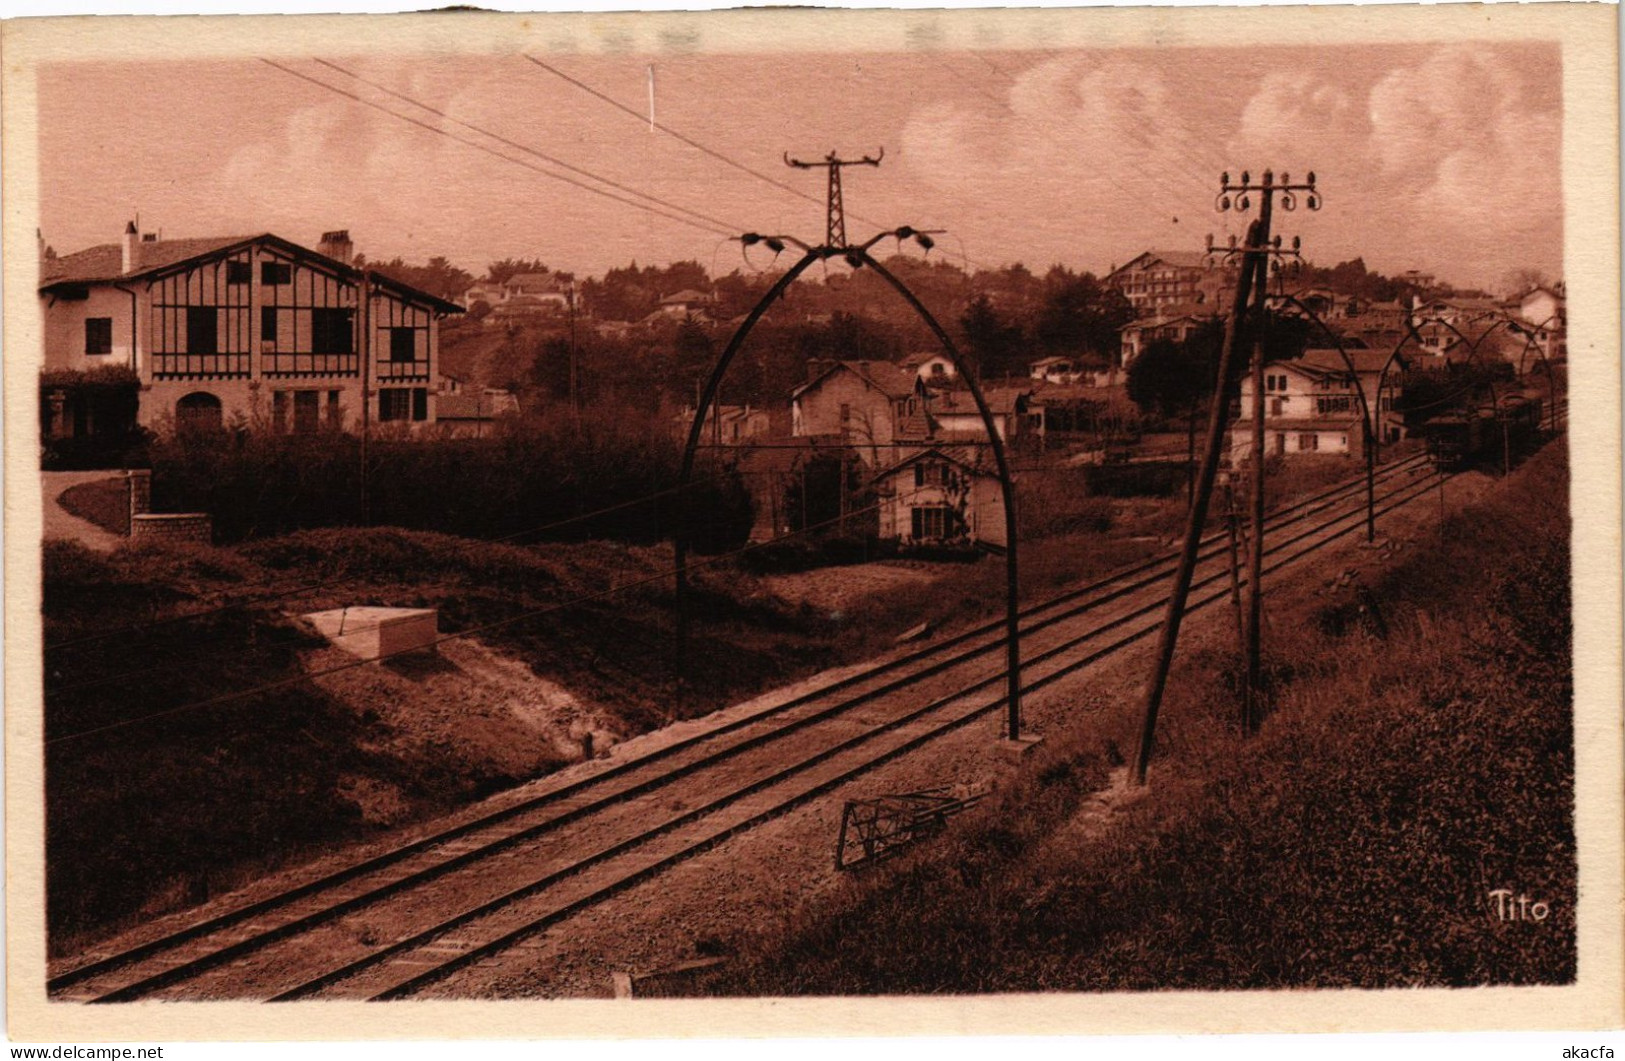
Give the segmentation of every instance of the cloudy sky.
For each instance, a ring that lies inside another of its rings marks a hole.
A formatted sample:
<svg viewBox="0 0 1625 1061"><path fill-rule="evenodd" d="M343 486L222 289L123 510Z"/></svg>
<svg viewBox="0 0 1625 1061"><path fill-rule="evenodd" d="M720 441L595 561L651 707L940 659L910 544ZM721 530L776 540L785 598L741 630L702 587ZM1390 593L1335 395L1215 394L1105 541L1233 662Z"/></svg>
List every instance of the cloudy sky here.
<svg viewBox="0 0 1625 1061"><path fill-rule="evenodd" d="M1456 282L1500 288L1514 268L1561 274L1561 80L1557 45L1533 43L1300 48L932 52L830 56L536 55L577 85L519 56L354 58L342 53L266 62L59 64L41 69L41 229L60 254L114 240L130 216L167 237L272 233L311 244L322 230L346 227L369 258L445 256L477 273L492 259L522 255L586 275L620 264L692 258L722 272L745 263L725 234L752 230L823 236L823 172L786 169L781 152L805 158L886 150L882 166L845 171L850 237L904 224L948 230L937 253L985 266L1021 261L1038 270L1056 262L1099 271L1148 249L1192 249L1242 231L1246 221L1213 210L1220 171L1316 171L1326 201L1322 212L1277 213L1277 233L1301 236L1310 258L1325 265L1358 255L1383 272L1419 268ZM541 169L686 220L687 224L540 173ZM651 70L655 119L713 154L648 125Z"/></svg>

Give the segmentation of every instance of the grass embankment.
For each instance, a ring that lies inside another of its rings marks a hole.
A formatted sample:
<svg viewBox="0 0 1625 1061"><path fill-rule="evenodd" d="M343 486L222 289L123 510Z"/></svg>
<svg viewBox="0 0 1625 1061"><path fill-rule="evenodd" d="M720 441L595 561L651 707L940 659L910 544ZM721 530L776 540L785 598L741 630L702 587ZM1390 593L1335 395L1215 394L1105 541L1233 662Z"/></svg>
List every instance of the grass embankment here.
<svg viewBox="0 0 1625 1061"><path fill-rule="evenodd" d="M1273 710L1258 736L1243 741L1235 726L1238 661L1230 651L1200 652L1178 663L1165 704L1152 788L1106 815L1079 807L1100 784L1115 744L1132 748L1132 711L1100 712L1069 735L1052 734L1052 760L936 840L796 919L789 936L741 938L737 961L694 987L702 993L767 995L1562 983L1575 976L1572 697L1566 458L1554 445L1501 484L1485 503L1453 515L1440 540L1419 541L1404 561L1368 581L1357 600L1312 595L1276 601L1269 673ZM1541 922L1499 920L1491 892L1503 888L1549 905Z"/></svg>
<svg viewBox="0 0 1625 1061"><path fill-rule="evenodd" d="M748 580L711 568L697 572L692 677L679 684L672 671L670 581L662 580L521 620L522 616L668 570L671 550L596 543L528 549L381 528L303 532L237 549L121 550L104 557L68 543L48 542L44 554L45 624L46 656L49 921L55 944L235 886L257 872L375 832L355 793L388 789L399 804L394 823L424 817L555 768L575 749L556 749L519 726L410 741L400 731L401 717L302 681L247 698L161 714L254 687L297 679L323 642L286 615L348 605L438 606L443 634L502 622L477 640L616 716L622 737L712 709L828 664L842 625L752 594ZM330 580L334 585L173 624L164 619ZM404 660L387 664L398 689L418 673Z"/></svg>
<svg viewBox="0 0 1625 1061"><path fill-rule="evenodd" d="M64 491L57 500L61 508L70 514L90 522L112 533L123 536L130 534L130 509L128 480L121 476L104 480L79 484Z"/></svg>

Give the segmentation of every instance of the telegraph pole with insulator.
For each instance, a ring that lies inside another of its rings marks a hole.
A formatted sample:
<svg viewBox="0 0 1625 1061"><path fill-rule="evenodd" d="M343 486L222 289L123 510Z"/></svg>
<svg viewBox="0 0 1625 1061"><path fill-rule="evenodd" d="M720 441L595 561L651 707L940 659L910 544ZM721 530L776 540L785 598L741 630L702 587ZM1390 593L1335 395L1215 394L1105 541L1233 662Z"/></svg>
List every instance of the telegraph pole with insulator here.
<svg viewBox="0 0 1625 1061"><path fill-rule="evenodd" d="M1270 233L1275 195L1280 194L1283 207L1289 211L1296 208L1296 193L1304 192L1308 209L1317 211L1322 203L1313 171L1304 183L1292 184L1289 175L1283 172L1278 183L1272 171L1266 170L1260 183L1254 183L1249 172L1243 172L1239 183L1231 184L1229 172L1222 175L1218 203L1219 211L1247 212L1251 207L1251 195L1259 195L1260 213L1243 272L1254 271L1253 304L1254 331L1251 370L1252 393L1250 455L1252 468L1251 529L1248 578L1249 594L1246 621L1247 678L1243 709L1244 731L1253 732L1260 721L1262 586L1265 500L1264 373L1263 328L1270 250L1280 251L1279 241L1272 244Z"/></svg>
<svg viewBox="0 0 1625 1061"><path fill-rule="evenodd" d="M847 243L844 221L844 209L841 178L842 167L857 165L866 165L878 167L885 153L882 147L878 154L872 157L866 155L861 158L852 160L840 159L833 150L820 162L807 162L790 158L786 152L783 157L786 165L801 169L826 168L828 173L826 245L832 247L845 247Z"/></svg>

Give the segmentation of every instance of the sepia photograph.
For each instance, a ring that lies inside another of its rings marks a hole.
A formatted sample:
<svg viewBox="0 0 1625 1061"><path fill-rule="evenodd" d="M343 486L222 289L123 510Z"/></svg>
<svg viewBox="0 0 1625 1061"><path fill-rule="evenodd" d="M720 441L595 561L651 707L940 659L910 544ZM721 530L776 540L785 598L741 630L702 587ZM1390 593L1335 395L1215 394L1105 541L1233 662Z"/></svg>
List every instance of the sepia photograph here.
<svg viewBox="0 0 1625 1061"><path fill-rule="evenodd" d="M820 1005L859 1006L871 1031L897 1012L940 1032L1617 1026L1620 1016L1618 9L1558 3L1525 7L509 14L8 21L5 80L8 992L13 1026L69 1038L298 1037L290 1012L324 1038L409 1034L419 1003L529 1003L454 1034L543 1033L673 1011L707 1034L832 1033ZM953 1005L954 1023L884 1006Z"/></svg>

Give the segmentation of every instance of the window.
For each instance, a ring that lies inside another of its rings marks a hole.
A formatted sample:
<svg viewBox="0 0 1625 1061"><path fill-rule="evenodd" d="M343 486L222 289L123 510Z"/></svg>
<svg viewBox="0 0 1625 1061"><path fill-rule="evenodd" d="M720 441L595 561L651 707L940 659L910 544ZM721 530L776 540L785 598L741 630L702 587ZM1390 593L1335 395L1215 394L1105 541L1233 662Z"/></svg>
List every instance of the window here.
<svg viewBox="0 0 1625 1061"><path fill-rule="evenodd" d="M226 284L231 285L241 285L250 283L252 274L250 262L233 260L226 263Z"/></svg>
<svg viewBox="0 0 1625 1061"><path fill-rule="evenodd" d="M1270 404L1269 415L1273 417L1283 416L1284 402L1281 398L1270 399Z"/></svg>
<svg viewBox="0 0 1625 1061"><path fill-rule="evenodd" d="M261 326L260 333L262 342L275 342L278 337L278 310L274 307L266 306L261 308Z"/></svg>
<svg viewBox="0 0 1625 1061"><path fill-rule="evenodd" d="M935 377L942 377L945 373L945 366L940 362L934 362L931 366L930 374Z"/></svg>
<svg viewBox="0 0 1625 1061"><path fill-rule="evenodd" d="M108 354L112 352L112 317L95 317L85 319L85 351L86 355L97 354Z"/></svg>
<svg viewBox="0 0 1625 1061"><path fill-rule="evenodd" d="M1266 377L1266 390L1273 393L1276 389L1276 377L1272 374L1267 376Z"/></svg>
<svg viewBox="0 0 1625 1061"><path fill-rule="evenodd" d="M314 390L301 390L293 393L293 429L295 433L312 434L319 429L320 402L321 392Z"/></svg>
<svg viewBox="0 0 1625 1061"><path fill-rule="evenodd" d="M186 353L210 355L218 353L218 314L216 308L211 306L186 308Z"/></svg>
<svg viewBox="0 0 1625 1061"><path fill-rule="evenodd" d="M839 419L843 429L850 423L851 417L851 406L847 403L841 403L839 407Z"/></svg>
<svg viewBox="0 0 1625 1061"><path fill-rule="evenodd" d="M944 485L948 483L948 468L946 464L934 461L923 461L915 465L915 485L919 487Z"/></svg>
<svg viewBox="0 0 1625 1061"><path fill-rule="evenodd" d="M278 434L286 433L288 425L288 418L289 392L280 390L272 392L272 419L273 431Z"/></svg>
<svg viewBox="0 0 1625 1061"><path fill-rule="evenodd" d="M261 271L261 283L267 285L286 285L291 283L291 265L284 263L268 261L262 262Z"/></svg>
<svg viewBox="0 0 1625 1061"><path fill-rule="evenodd" d="M1316 451L1318 448L1318 434L1314 433L1301 433L1298 437L1298 447L1299 451L1304 452Z"/></svg>
<svg viewBox="0 0 1625 1061"><path fill-rule="evenodd" d="M347 309L317 308L312 310L312 354L349 354L353 352L353 311Z"/></svg>
<svg viewBox="0 0 1625 1061"><path fill-rule="evenodd" d="M328 427L334 430L342 429L342 410L340 402L341 391L335 389L327 391L327 399L326 406Z"/></svg>
<svg viewBox="0 0 1625 1061"><path fill-rule="evenodd" d="M379 392L379 421L405 420L422 421L427 420L427 401L428 393L426 388L381 388Z"/></svg>
<svg viewBox="0 0 1625 1061"><path fill-rule="evenodd" d="M932 506L912 508L912 538L917 541L947 538L950 524L950 510L944 506Z"/></svg>
<svg viewBox="0 0 1625 1061"><path fill-rule="evenodd" d="M389 361L396 363L405 362L409 363L416 360L416 337L417 329L410 327L390 327L390 352Z"/></svg>

